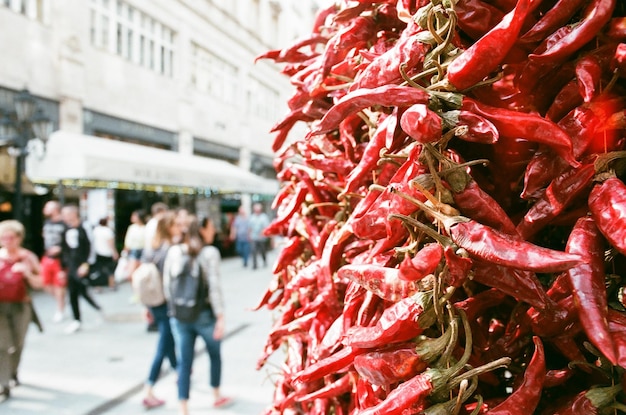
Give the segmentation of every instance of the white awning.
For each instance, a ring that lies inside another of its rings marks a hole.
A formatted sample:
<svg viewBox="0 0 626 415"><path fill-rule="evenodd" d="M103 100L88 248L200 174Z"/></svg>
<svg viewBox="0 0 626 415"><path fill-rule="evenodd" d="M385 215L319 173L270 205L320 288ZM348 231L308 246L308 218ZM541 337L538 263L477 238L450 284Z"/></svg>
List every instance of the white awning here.
<svg viewBox="0 0 626 415"><path fill-rule="evenodd" d="M62 131L56 131L51 136L46 146L46 152L42 158L37 157L37 151L32 152L27 161L27 176L35 183L70 180L91 180L112 183L121 183L192 188L222 192L229 192L261 194L276 194L279 182L258 176L222 160L201 157L129 143Z"/></svg>

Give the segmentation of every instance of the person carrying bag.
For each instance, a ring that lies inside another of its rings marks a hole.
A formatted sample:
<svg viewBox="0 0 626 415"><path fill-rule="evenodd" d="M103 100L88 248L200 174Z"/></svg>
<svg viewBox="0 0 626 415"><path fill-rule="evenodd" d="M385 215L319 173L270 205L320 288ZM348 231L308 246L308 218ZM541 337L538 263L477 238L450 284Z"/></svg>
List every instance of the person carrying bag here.
<svg viewBox="0 0 626 415"><path fill-rule="evenodd" d="M222 364L221 357L221 344L224 334L224 308L219 269L221 259L219 251L212 245L215 235L215 228L212 221L207 218L201 221L193 216L181 243L169 249L165 262L163 275L169 307L170 319L178 355L178 393L181 415L187 415L190 384L190 376L195 351L194 346L196 337L200 336L204 340L210 361L210 385L213 389L214 407L223 407L233 403L231 399L221 395L220 389Z"/></svg>

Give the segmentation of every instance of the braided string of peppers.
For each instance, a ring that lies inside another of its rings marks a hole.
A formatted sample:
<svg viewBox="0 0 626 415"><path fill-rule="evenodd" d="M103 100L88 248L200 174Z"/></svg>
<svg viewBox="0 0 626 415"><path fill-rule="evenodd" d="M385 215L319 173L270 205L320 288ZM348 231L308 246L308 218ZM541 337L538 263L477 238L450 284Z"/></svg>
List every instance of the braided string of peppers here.
<svg viewBox="0 0 626 415"><path fill-rule="evenodd" d="M276 174L283 185L273 203L277 215L265 232L285 240L274 266L272 279L258 306L274 311L276 318L257 365L260 370L277 350L285 352L281 368L267 368L275 384L274 400L264 414L580 414L624 412L626 365L626 201L626 4L613 0L342 0L320 11L309 36L284 49L269 51L258 57L279 63L294 88L287 115L273 127ZM306 134L295 132L297 123L306 126Z"/></svg>

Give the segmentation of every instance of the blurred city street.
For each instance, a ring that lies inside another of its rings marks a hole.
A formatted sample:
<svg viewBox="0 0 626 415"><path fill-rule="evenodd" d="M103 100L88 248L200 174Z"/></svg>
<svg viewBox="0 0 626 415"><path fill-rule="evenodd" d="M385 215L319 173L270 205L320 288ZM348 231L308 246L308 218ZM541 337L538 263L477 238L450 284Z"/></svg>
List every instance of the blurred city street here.
<svg viewBox="0 0 626 415"><path fill-rule="evenodd" d="M35 294L35 305L44 324L44 332L40 334L32 324L27 337L19 374L21 385L13 389L11 398L0 404L0 413L6 415L48 414L53 415L95 415L99 414L134 415L145 411L141 404L143 383L156 347L157 334L146 330L143 307L131 301L132 291L130 284L124 283L115 291L106 290L95 294L105 313L104 320L83 301L80 305L84 315L82 331L69 335L62 331L68 323L52 324L53 304L51 297L41 291ZM201 341L196 342L197 355L193 370L190 406L192 414L211 413L229 415L260 414L273 398L272 371L279 362L279 351L260 372L255 367L272 323L272 315L268 310L251 311L261 298L270 280L273 262L278 250L269 251L268 266L255 270L243 267L239 258L227 258L222 261L221 270L226 307L227 336L222 345L223 368L222 387L224 395L234 398L234 404L227 408L214 409L208 379L208 359ZM163 406L149 411L154 414L176 414L178 410L176 382L176 374L164 363L164 372L155 387L155 393L167 403Z"/></svg>

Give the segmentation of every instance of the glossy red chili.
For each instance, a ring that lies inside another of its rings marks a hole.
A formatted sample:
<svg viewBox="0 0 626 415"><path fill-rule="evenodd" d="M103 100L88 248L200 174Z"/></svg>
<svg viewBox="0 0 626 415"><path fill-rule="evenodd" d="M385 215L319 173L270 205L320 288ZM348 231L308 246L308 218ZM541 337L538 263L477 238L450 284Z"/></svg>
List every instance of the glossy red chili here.
<svg viewBox="0 0 626 415"><path fill-rule="evenodd" d="M436 270L440 263L443 256L443 249L441 245L437 243L430 243L423 246L412 258L407 254L399 266L399 278L408 281L419 281Z"/></svg>
<svg viewBox="0 0 626 415"><path fill-rule="evenodd" d="M512 138L523 138L532 142L543 144L548 146L572 166L576 167L581 164L575 159L572 150L572 143L570 137L554 123L536 114L528 113L524 113L517 111L487 106L479 102L466 97L463 101L462 109L476 113L484 117L494 124L498 130L501 136L506 136Z"/></svg>
<svg viewBox="0 0 626 415"><path fill-rule="evenodd" d="M505 15L499 23L467 49L458 57L453 60L448 67L448 81L458 90L464 90L481 81L498 67L516 41L525 19L530 9L530 0L519 0L513 10Z"/></svg>
<svg viewBox="0 0 626 415"><path fill-rule="evenodd" d="M520 42L525 43L541 42L549 35L561 27L566 25L576 13L584 4L586 0L558 0L532 27L520 37Z"/></svg>
<svg viewBox="0 0 626 415"><path fill-rule="evenodd" d="M375 326L365 327L352 326L342 341L343 343L354 348L367 348L378 347L392 343L397 343L406 341L416 337L422 333L424 329L430 326L434 322L435 316L431 306L429 309L426 298L427 294L418 294L414 296L405 298L393 304L386 308Z"/></svg>
<svg viewBox="0 0 626 415"><path fill-rule="evenodd" d="M617 360L614 346L610 334L607 320L608 304L605 285L604 256L604 249L603 238L592 217L582 217L577 222L571 232L567 243L566 252L578 254L585 258L585 262L568 270L567 272L581 323L590 340L611 363L616 364Z"/></svg>
<svg viewBox="0 0 626 415"><path fill-rule="evenodd" d="M595 185L589 196L588 202L589 208L597 226L607 240L622 254L626 255L626 186L618 177L612 177L599 184Z"/></svg>
<svg viewBox="0 0 626 415"><path fill-rule="evenodd" d="M421 89L406 86L390 85L385 85L371 89L362 88L349 93L336 102L324 116L317 125L313 127L311 134L321 134L329 132L336 128L345 117L364 109L376 105L391 107L400 106L408 106L418 103L427 103L429 98L429 94Z"/></svg>
<svg viewBox="0 0 626 415"><path fill-rule="evenodd" d="M395 302L412 295L419 291L419 286L416 282L403 280L399 276L399 269L380 266L369 264L346 264L337 271L337 276L342 279L353 281L382 298L386 300Z"/></svg>
<svg viewBox="0 0 626 415"><path fill-rule="evenodd" d="M486 412L489 415L501 415L532 414L535 410L541 397L542 390L546 373L546 363L543 345L539 337L534 336L533 341L535 345L535 351L525 370L522 383L518 388L501 403Z"/></svg>
<svg viewBox="0 0 626 415"><path fill-rule="evenodd" d="M543 194L533 205L527 212L517 226L517 231L522 238L528 240L549 223L571 204L574 200L591 186L593 178L596 172L593 164L587 164L577 169L571 167L552 181Z"/></svg>
<svg viewBox="0 0 626 415"><path fill-rule="evenodd" d="M404 111L400 119L400 124L403 130L413 139L420 143L429 143L437 141L442 138L442 121L440 116L423 104L414 104Z"/></svg>
<svg viewBox="0 0 626 415"><path fill-rule="evenodd" d="M554 62L561 62L573 54L595 37L600 30L611 18L616 4L616 0L592 0L586 9L582 20L578 25L574 26L570 33L562 38L544 52L540 54L530 54L528 58L534 61L543 63Z"/></svg>

